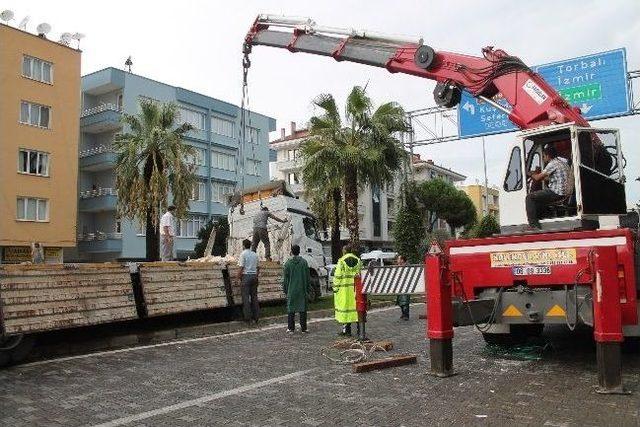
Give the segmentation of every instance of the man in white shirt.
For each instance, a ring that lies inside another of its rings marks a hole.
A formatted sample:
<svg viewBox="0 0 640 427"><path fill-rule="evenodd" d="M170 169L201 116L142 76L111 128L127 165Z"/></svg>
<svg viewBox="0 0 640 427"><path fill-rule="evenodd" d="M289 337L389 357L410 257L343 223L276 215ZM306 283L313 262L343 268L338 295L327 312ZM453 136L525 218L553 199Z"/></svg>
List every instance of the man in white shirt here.
<svg viewBox="0 0 640 427"><path fill-rule="evenodd" d="M248 323L253 320L257 324L259 316L259 305L257 296L258 278L258 255L250 249L252 242L246 239L242 242L244 249L239 258L238 265L240 268L238 272L238 278L241 282L243 310L244 319Z"/></svg>
<svg viewBox="0 0 640 427"><path fill-rule="evenodd" d="M171 205L167 207L167 212L162 215L160 222L161 246L161 261L169 261L173 260L173 251L175 232L175 218L173 214L177 207Z"/></svg>

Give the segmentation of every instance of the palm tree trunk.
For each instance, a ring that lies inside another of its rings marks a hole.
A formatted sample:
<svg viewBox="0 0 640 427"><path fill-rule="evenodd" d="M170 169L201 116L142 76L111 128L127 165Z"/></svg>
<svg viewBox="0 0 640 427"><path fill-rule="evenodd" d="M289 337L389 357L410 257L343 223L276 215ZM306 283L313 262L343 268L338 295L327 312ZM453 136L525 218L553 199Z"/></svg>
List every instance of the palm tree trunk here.
<svg viewBox="0 0 640 427"><path fill-rule="evenodd" d="M341 255L340 234L340 206L342 198L341 189L339 188L335 188L332 190L333 208L333 214L331 232L331 247L332 261L334 264L337 263Z"/></svg>
<svg viewBox="0 0 640 427"><path fill-rule="evenodd" d="M346 221L350 236L349 242L354 251L359 251L360 247L359 232L358 201L357 169L353 167L348 167L345 172L345 199Z"/></svg>
<svg viewBox="0 0 640 427"><path fill-rule="evenodd" d="M160 258L160 236L158 223L154 224L154 219L152 215L152 207L148 205L146 215L146 236L145 240L146 246L146 255L145 257L147 261L158 261ZM145 187L147 191L150 191L150 181L153 170L153 160L151 155L146 160L144 170Z"/></svg>
<svg viewBox="0 0 640 427"><path fill-rule="evenodd" d="M159 260L160 247L159 246L160 240L159 231L159 227L154 226L153 219L150 208L146 214L146 260L151 262Z"/></svg>

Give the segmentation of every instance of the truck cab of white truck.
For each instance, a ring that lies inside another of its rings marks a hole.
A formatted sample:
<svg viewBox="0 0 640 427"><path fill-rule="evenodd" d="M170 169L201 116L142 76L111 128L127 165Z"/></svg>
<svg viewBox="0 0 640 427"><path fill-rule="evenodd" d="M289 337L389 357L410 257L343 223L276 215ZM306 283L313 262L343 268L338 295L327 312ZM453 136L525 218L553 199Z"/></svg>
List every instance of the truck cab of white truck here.
<svg viewBox="0 0 640 427"><path fill-rule="evenodd" d="M321 283L327 279L326 258L323 252L323 246L319 238L316 227L316 219L310 210L307 203L294 197L284 182L277 181L262 186L246 189L243 193L242 202L237 199L231 205L228 217L230 230L227 245L227 253L237 258L242 251L242 243L244 239L252 240L253 230L253 219L263 206L266 206L271 214L286 221L282 223L269 219L267 228L271 247L271 257L273 261L283 264L291 256L290 249L293 244L300 245L300 254L308 263L312 282L311 297L316 300L321 294ZM256 252L261 260L265 260L265 251L263 243L259 243Z"/></svg>

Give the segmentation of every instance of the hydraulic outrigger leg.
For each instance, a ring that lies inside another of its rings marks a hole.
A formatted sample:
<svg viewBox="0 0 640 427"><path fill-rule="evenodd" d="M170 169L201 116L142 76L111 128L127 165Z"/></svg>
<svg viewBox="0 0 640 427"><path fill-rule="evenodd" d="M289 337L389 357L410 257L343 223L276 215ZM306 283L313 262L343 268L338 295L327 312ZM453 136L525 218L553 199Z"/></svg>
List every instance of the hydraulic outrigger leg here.
<svg viewBox="0 0 640 427"><path fill-rule="evenodd" d="M429 340L429 346L431 366L431 373L440 377L447 377L455 374L453 367L453 354L452 343L453 333L451 291L450 285L446 279L446 270L442 253L437 255L427 255L425 261L425 279L427 286L426 298L427 314L427 336Z"/></svg>

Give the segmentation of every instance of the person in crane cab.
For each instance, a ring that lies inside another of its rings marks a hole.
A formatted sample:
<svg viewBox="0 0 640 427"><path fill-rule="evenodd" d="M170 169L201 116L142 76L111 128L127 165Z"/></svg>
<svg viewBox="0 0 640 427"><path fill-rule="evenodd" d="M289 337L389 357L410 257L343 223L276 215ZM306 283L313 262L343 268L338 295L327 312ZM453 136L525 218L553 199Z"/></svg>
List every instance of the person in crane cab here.
<svg viewBox="0 0 640 427"><path fill-rule="evenodd" d="M270 213L266 206L262 206L260 211L257 212L253 220L253 234L251 248L252 251L256 252L258 245L261 240L265 248L265 257L267 261L271 261L270 243L267 226L269 218L282 223L286 223L286 220L281 219Z"/></svg>
<svg viewBox="0 0 640 427"><path fill-rule="evenodd" d="M543 170L539 172L533 171L526 173L530 178L536 182L547 181L547 188L529 192L525 199L528 222L530 226L537 229L542 228L539 221L541 212L547 206L571 194L572 190L571 185L570 168L566 160L557 156L557 151L553 145L548 144L543 149L543 160L546 165Z"/></svg>

